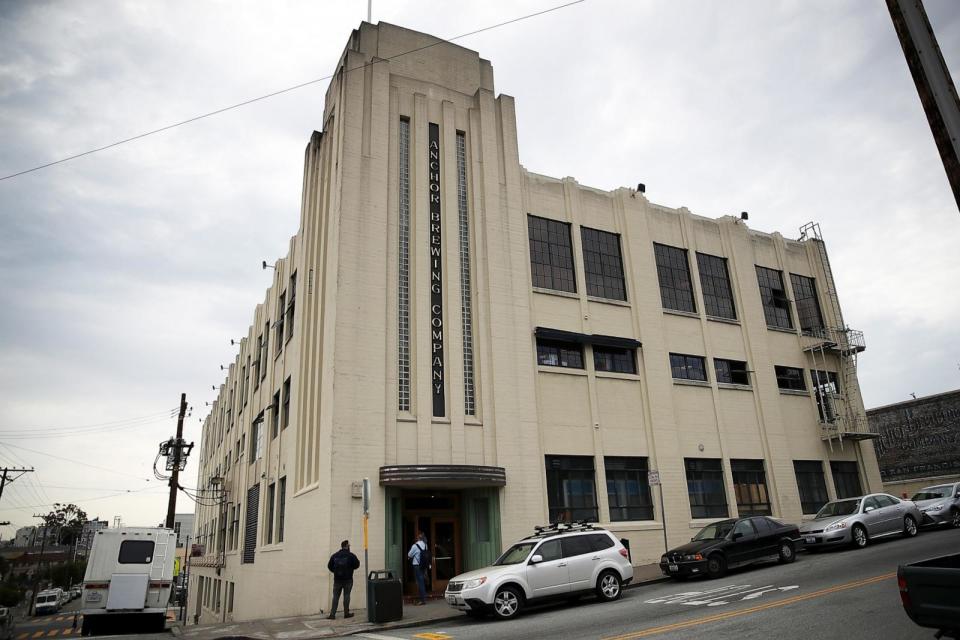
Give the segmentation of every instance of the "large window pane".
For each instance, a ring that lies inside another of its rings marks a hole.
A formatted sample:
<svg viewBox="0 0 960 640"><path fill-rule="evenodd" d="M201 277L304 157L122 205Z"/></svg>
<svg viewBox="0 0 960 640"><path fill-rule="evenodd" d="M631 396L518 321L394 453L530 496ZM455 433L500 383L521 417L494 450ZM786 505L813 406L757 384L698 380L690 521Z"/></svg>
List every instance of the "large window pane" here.
<svg viewBox="0 0 960 640"><path fill-rule="evenodd" d="M648 481L648 463L645 457L605 457L604 461L610 514L610 521L653 520L653 508Z"/></svg>
<svg viewBox="0 0 960 640"><path fill-rule="evenodd" d="M820 422L829 423L835 422L836 417L834 399L840 392L837 375L835 372L814 370L810 370L818 411Z"/></svg>
<svg viewBox="0 0 960 640"><path fill-rule="evenodd" d="M576 292L570 232L570 224L530 215L528 215L528 232L533 286L569 292Z"/></svg>
<svg viewBox="0 0 960 640"><path fill-rule="evenodd" d="M539 365L582 369L584 368L581 345L574 343L537 339L537 356Z"/></svg>
<svg viewBox="0 0 960 640"><path fill-rule="evenodd" d="M717 459L685 459L686 475L692 518L726 518L728 514L721 460Z"/></svg>
<svg viewBox="0 0 960 640"><path fill-rule="evenodd" d="M714 358L714 363L717 383L722 383L744 385L749 385L750 383L746 362Z"/></svg>
<svg viewBox="0 0 960 640"><path fill-rule="evenodd" d="M776 365L775 372L779 389L803 391L806 389L805 382L802 369Z"/></svg>
<svg viewBox="0 0 960 640"><path fill-rule="evenodd" d="M661 244L654 243L654 248L663 308L667 309L691 312L696 312L686 250Z"/></svg>
<svg viewBox="0 0 960 640"><path fill-rule="evenodd" d="M786 295L781 271L758 266L756 267L759 288L766 321L769 327L793 329L789 301Z"/></svg>
<svg viewBox="0 0 960 640"><path fill-rule="evenodd" d="M594 462L592 456L545 456L548 496L549 517L551 522L572 522L580 520L599 521L596 496Z"/></svg>
<svg viewBox="0 0 960 640"><path fill-rule="evenodd" d="M736 319L736 312L728 272L726 259L708 254L696 253L697 258L701 284L706 315L731 319Z"/></svg>
<svg viewBox="0 0 960 640"><path fill-rule="evenodd" d="M835 461L831 461L831 468L838 500L839 499L862 496L862 492L857 465L857 462Z"/></svg>
<svg viewBox="0 0 960 640"><path fill-rule="evenodd" d="M635 350L594 345L593 349L595 371L611 372L635 374L636 370Z"/></svg>
<svg viewBox="0 0 960 640"><path fill-rule="evenodd" d="M804 333L820 334L823 328L823 321L817 296L814 278L794 274L790 274L800 327Z"/></svg>
<svg viewBox="0 0 960 640"><path fill-rule="evenodd" d="M730 462L739 515L744 516L769 515L771 511L770 502L766 484L763 460L731 460Z"/></svg>
<svg viewBox="0 0 960 640"><path fill-rule="evenodd" d="M820 461L794 461L794 466L803 514L815 514L828 500L822 464Z"/></svg>
<svg viewBox="0 0 960 640"><path fill-rule="evenodd" d="M669 353L672 376L675 379L679 379L703 381L707 380L705 365L705 357L697 356Z"/></svg>
<svg viewBox="0 0 960 640"><path fill-rule="evenodd" d="M620 246L620 237L616 234L585 227L581 227L582 245L584 261L584 270L588 295L619 300L626 300L624 277Z"/></svg>

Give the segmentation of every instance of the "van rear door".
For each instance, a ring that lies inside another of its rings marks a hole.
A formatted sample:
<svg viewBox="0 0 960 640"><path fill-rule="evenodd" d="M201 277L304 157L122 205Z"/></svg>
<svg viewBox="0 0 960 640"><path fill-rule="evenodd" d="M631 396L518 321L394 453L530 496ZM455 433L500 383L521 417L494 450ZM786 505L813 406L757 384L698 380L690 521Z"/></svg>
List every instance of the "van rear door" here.
<svg viewBox="0 0 960 640"><path fill-rule="evenodd" d="M107 610L142 610L145 606L147 589L149 582L149 574L112 574L106 605Z"/></svg>

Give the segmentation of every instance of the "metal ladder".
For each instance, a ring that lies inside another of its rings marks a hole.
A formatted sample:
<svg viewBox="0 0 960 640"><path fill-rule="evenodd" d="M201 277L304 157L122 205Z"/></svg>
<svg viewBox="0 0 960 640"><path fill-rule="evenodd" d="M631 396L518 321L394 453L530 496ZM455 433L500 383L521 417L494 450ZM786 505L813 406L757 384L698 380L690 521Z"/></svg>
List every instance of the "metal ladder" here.
<svg viewBox="0 0 960 640"><path fill-rule="evenodd" d="M164 568L169 548L170 538L169 534L163 533L155 540L154 554L150 572L150 580L164 580Z"/></svg>

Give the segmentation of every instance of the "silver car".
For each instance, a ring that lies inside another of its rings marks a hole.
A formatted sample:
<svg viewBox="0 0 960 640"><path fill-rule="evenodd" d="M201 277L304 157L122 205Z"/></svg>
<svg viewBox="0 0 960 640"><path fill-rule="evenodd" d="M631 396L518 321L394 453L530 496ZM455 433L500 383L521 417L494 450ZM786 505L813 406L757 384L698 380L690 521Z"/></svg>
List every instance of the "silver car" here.
<svg viewBox="0 0 960 640"><path fill-rule="evenodd" d="M956 483L940 485L923 488L910 499L920 508L922 516L920 526L929 526L947 525L956 528L960 528L960 482Z"/></svg>
<svg viewBox="0 0 960 640"><path fill-rule="evenodd" d="M812 521L805 523L799 530L807 549L812 550L849 544L857 548L865 548L871 539L900 534L909 537L916 536L922 516L920 510L912 501L901 500L885 493L875 493L860 497L831 501L823 506Z"/></svg>

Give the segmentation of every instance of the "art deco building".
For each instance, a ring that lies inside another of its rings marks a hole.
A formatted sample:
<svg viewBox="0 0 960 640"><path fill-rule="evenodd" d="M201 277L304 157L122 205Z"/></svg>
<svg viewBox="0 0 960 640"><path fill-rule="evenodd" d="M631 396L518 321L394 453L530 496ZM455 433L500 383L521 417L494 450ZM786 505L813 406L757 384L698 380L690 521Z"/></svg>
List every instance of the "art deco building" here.
<svg viewBox="0 0 960 640"><path fill-rule="evenodd" d="M492 65L475 52L398 26L363 24L350 37L326 96L321 130L313 134L305 150L301 223L260 305L204 428L199 475L207 506L198 507L195 532L204 551L191 565L190 616L206 622L316 613L329 607L328 557L346 537L362 557L362 479L370 479L369 568L392 568L411 587L405 552L420 529L434 546L433 590L440 590L454 574L490 563L506 545L547 521L587 519L629 541L634 565L656 561L668 544L681 543L710 519L752 513L799 521L829 499L882 488L856 376L863 335L845 326L823 242L815 225L804 228L801 241L754 231L739 217L711 219L652 203L640 189L601 190L530 172L520 164L514 100L495 93ZM364 607L364 589L357 587L355 607Z"/></svg>

